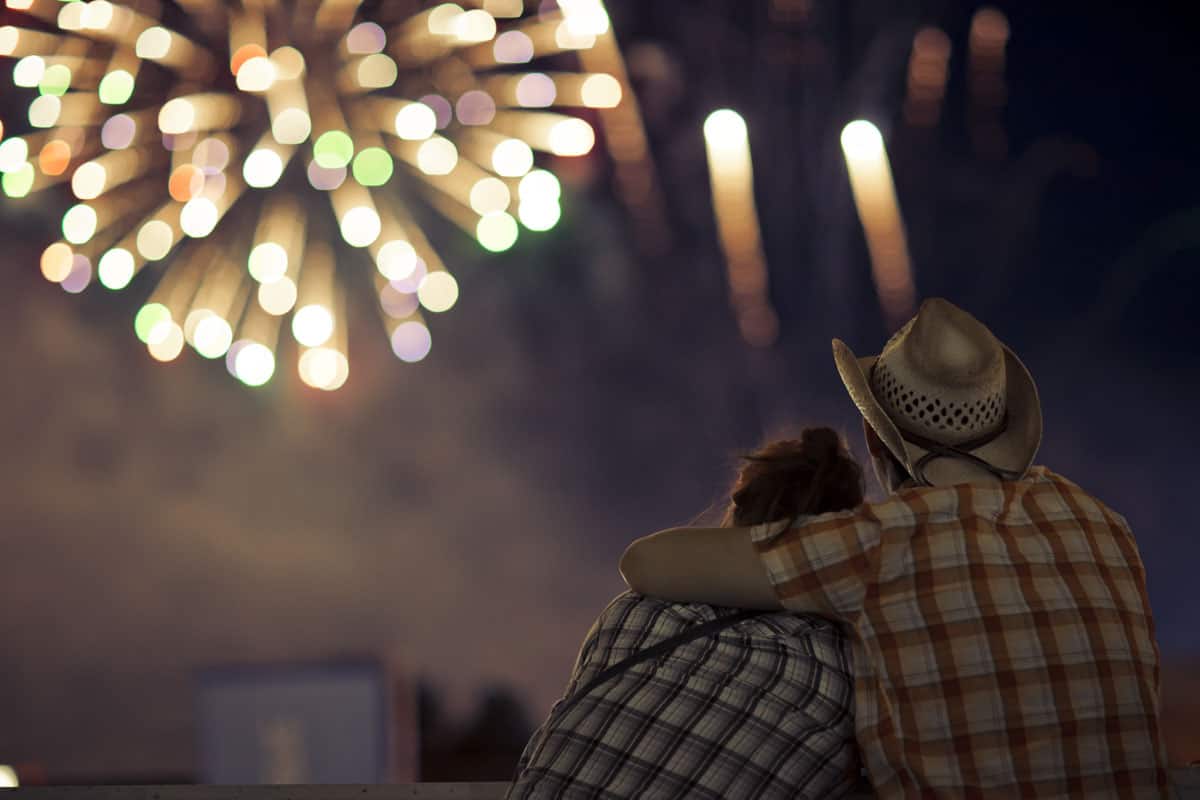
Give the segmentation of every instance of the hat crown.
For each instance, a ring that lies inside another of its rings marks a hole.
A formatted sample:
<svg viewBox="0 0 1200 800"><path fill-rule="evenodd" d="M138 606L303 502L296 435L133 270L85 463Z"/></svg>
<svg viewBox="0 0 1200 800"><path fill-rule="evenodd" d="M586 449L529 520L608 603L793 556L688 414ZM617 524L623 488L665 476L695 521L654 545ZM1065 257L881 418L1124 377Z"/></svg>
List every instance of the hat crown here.
<svg viewBox="0 0 1200 800"><path fill-rule="evenodd" d="M889 417L902 429L948 445L958 445L993 433L1003 424L1006 408L1006 380L1003 347L987 328L970 314L939 298L924 302L917 315L888 341L871 371L870 379L872 392Z"/></svg>

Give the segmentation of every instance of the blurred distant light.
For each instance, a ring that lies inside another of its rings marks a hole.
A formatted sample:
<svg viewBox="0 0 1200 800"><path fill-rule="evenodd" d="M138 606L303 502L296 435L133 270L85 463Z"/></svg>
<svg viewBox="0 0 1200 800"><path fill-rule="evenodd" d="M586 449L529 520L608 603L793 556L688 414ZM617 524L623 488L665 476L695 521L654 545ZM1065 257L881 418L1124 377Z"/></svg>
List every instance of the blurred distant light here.
<svg viewBox="0 0 1200 800"><path fill-rule="evenodd" d="M16 771L12 767L5 765L0 765L0 788L15 788L19 786L18 777Z"/></svg>
<svg viewBox="0 0 1200 800"><path fill-rule="evenodd" d="M257 58L266 58L268 55L261 45L254 43L248 43L237 48L233 53L230 59L230 73L236 77L240 74L241 69L251 61Z"/></svg>
<svg viewBox="0 0 1200 800"><path fill-rule="evenodd" d="M297 288L293 280L285 276L273 282L263 283L258 287L257 294L258 303L263 310L274 316L281 316L290 312L295 305L297 297Z"/></svg>
<svg viewBox="0 0 1200 800"><path fill-rule="evenodd" d="M347 243L355 247L366 247L377 239L381 231L381 221L377 212L372 208L365 206L357 206L348 210L343 216L339 222L341 234Z"/></svg>
<svg viewBox="0 0 1200 800"><path fill-rule="evenodd" d="M355 157L352 164L352 173L356 181L364 186L370 187L381 186L387 183L392 176L394 169L393 159L387 151L378 147L368 147L359 152Z"/></svg>
<svg viewBox="0 0 1200 800"><path fill-rule="evenodd" d="M184 344L184 337L182 329L178 324L168 319L155 325L155 331L151 333L147 346L151 356L158 361L167 362L174 360L182 351Z"/></svg>
<svg viewBox="0 0 1200 800"><path fill-rule="evenodd" d="M433 109L420 102L406 104L396 115L394 121L394 129L398 137L407 140L424 140L432 136L437 127L437 117Z"/></svg>
<svg viewBox="0 0 1200 800"><path fill-rule="evenodd" d="M429 94L419 98L419 102L429 107L435 113L436 129L441 129L446 127L453 121L453 107L445 97L437 94Z"/></svg>
<svg viewBox="0 0 1200 800"><path fill-rule="evenodd" d="M601 73L592 75L585 79L581 87L581 97L585 106L596 108L611 108L616 106L620 103L622 96L622 90L619 81L611 75Z"/></svg>
<svg viewBox="0 0 1200 800"><path fill-rule="evenodd" d="M18 59L13 68L13 82L16 86L26 88L34 88L38 85L46 69L45 59L36 55L30 55Z"/></svg>
<svg viewBox="0 0 1200 800"><path fill-rule="evenodd" d="M267 188L275 185L282 175L284 164L282 159L278 153L267 147L262 147L254 150L247 157L243 165L243 176L247 185L256 188Z"/></svg>
<svg viewBox="0 0 1200 800"><path fill-rule="evenodd" d="M704 135L709 147L719 150L730 148L743 148L747 139L747 129L745 121L740 114L730 109L720 109L710 113L706 119L703 127Z"/></svg>
<svg viewBox="0 0 1200 800"><path fill-rule="evenodd" d="M97 268L98 277L102 285L111 290L115 291L125 288L131 281L135 272L135 263L132 253L125 249L117 247L107 251L100 257Z"/></svg>
<svg viewBox="0 0 1200 800"><path fill-rule="evenodd" d="M578 50L589 49L595 45L596 37L589 34L583 34L573 31L568 22L564 20L555 28L555 42L558 47L567 50Z"/></svg>
<svg viewBox="0 0 1200 800"><path fill-rule="evenodd" d="M883 151L883 140L878 128L870 122L865 120L856 120L847 124L843 129L840 139L843 150L847 158L859 160L877 158Z"/></svg>
<svg viewBox="0 0 1200 800"><path fill-rule="evenodd" d="M573 35L583 37L593 37L601 35L607 32L610 26L609 18L600 0L558 0L558 4L566 20L568 28Z"/></svg>
<svg viewBox="0 0 1200 800"><path fill-rule="evenodd" d="M201 322L208 317L215 316L215 312L208 308L200 307L189 311L185 318L183 329L185 342L194 346L196 341L195 336Z"/></svg>
<svg viewBox="0 0 1200 800"><path fill-rule="evenodd" d="M29 153L28 144L24 138L16 137L0 142L0 172L8 172L18 170L27 161Z"/></svg>
<svg viewBox="0 0 1200 800"><path fill-rule="evenodd" d="M97 227L98 219L96 212L92 207L84 203L80 203L71 207L64 215L62 222L62 229L65 241L75 244L83 244L89 241L95 233Z"/></svg>
<svg viewBox="0 0 1200 800"><path fill-rule="evenodd" d="M436 35L451 36L455 35L456 19L464 13L461 7L452 3L444 3L431 9L427 17L427 27L429 32Z"/></svg>
<svg viewBox="0 0 1200 800"><path fill-rule="evenodd" d="M410 272L402 277L389 280L390 285L400 292L415 294L421 282L424 278L428 271L426 263L417 256Z"/></svg>
<svg viewBox="0 0 1200 800"><path fill-rule="evenodd" d="M274 63L265 54L248 59L237 72L236 83L238 89L247 92L264 92L270 89L276 79L276 69Z"/></svg>
<svg viewBox="0 0 1200 800"><path fill-rule="evenodd" d="M298 144L307 140L311 132L311 116L302 108L288 107L282 110L271 121L272 136L281 144Z"/></svg>
<svg viewBox="0 0 1200 800"><path fill-rule="evenodd" d="M530 107L547 107L553 104L557 95L557 89L553 80L543 73L530 73L518 80L515 90L516 99L521 106Z"/></svg>
<svg viewBox="0 0 1200 800"><path fill-rule="evenodd" d="M84 2L68 2L61 7L57 19L57 24L62 30L71 31L78 31L84 29L84 13L85 9L88 4Z"/></svg>
<svg viewBox="0 0 1200 800"><path fill-rule="evenodd" d="M307 170L308 179L313 188L324 191L331 191L340 187L345 180L347 175L346 167L324 168L315 160L309 163Z"/></svg>
<svg viewBox="0 0 1200 800"><path fill-rule="evenodd" d="M167 255L174 243L174 233L170 225L161 220L154 219L147 222L139 229L136 239L136 246L139 253L148 260L160 260Z"/></svg>
<svg viewBox="0 0 1200 800"><path fill-rule="evenodd" d="M269 57L274 67L277 80L292 80L297 79L304 73L306 65L305 60L301 52L292 46L284 46L272 51Z"/></svg>
<svg viewBox="0 0 1200 800"><path fill-rule="evenodd" d="M422 143L417 152L417 166L423 173L431 175L445 175L453 171L458 162L458 152L453 142L440 136L431 138Z"/></svg>
<svg viewBox="0 0 1200 800"><path fill-rule="evenodd" d="M53 127L57 122L61 114L62 103L58 97L53 95L43 95L30 102L28 117L31 125L40 128L46 128Z"/></svg>
<svg viewBox="0 0 1200 800"><path fill-rule="evenodd" d="M472 209L477 213L483 215L493 212L500 212L506 210L511 202L511 193L506 183L498 178L492 177L485 177L476 182L472 187L469 194L469 202Z"/></svg>
<svg viewBox="0 0 1200 800"><path fill-rule="evenodd" d="M454 18L454 33L459 42L470 44L491 41L496 35L497 30L496 21L488 11L481 9L472 9Z"/></svg>
<svg viewBox="0 0 1200 800"><path fill-rule="evenodd" d="M239 349L234 359L234 365L233 372L238 379L248 386L261 386L267 383L273 375L275 368L275 357L271 350L263 344L256 342L249 342Z"/></svg>
<svg viewBox="0 0 1200 800"><path fill-rule="evenodd" d="M531 171L522 178L518 185L518 195L522 202L527 201L542 201L559 200L561 196L561 184L555 175L547 170L536 169Z"/></svg>
<svg viewBox="0 0 1200 800"><path fill-rule="evenodd" d="M272 283L280 279L286 274L289 262L287 253L283 246L273 241L266 241L255 246L250 252L248 258L248 271L253 278L260 283Z"/></svg>
<svg viewBox="0 0 1200 800"><path fill-rule="evenodd" d="M227 144L219 138L213 137L207 137L199 142L195 147L190 161L207 175L212 175L225 169L231 158L230 150Z"/></svg>
<svg viewBox="0 0 1200 800"><path fill-rule="evenodd" d="M334 321L331 311L325 306L318 304L310 304L297 309L293 315L291 325L293 335L297 342L308 347L318 347L326 343L332 335L334 326Z"/></svg>
<svg viewBox="0 0 1200 800"><path fill-rule="evenodd" d="M135 77L126 70L115 70L102 78L98 87L98 96L101 103L109 105L121 105L129 101L135 88Z"/></svg>
<svg viewBox="0 0 1200 800"><path fill-rule="evenodd" d="M198 138L196 133L191 131L178 134L173 134L163 133L162 137L162 141L164 148L171 152L180 151L185 151L194 146Z"/></svg>
<svg viewBox="0 0 1200 800"><path fill-rule="evenodd" d="M420 304L415 293L401 291L388 282L381 290L379 297L381 307L388 316L397 319L402 319L411 315L418 309Z"/></svg>
<svg viewBox="0 0 1200 800"><path fill-rule="evenodd" d="M498 63L526 63L532 60L534 55L534 44L528 35L520 31L506 31L498 36L493 45L493 56Z"/></svg>
<svg viewBox="0 0 1200 800"><path fill-rule="evenodd" d="M431 349L432 340L428 328L420 322L414 321L400 323L393 332L391 338L391 344L394 354L403 361L413 363L420 361L426 357Z"/></svg>
<svg viewBox="0 0 1200 800"><path fill-rule="evenodd" d="M107 0L92 0L84 4L82 23L83 28L89 30L105 30L112 24L114 11L113 5Z"/></svg>
<svg viewBox="0 0 1200 800"><path fill-rule="evenodd" d="M35 171L33 165L27 161L17 167L4 173L0 180L0 187L7 196L14 198L19 198L27 196L31 189L35 178Z"/></svg>
<svg viewBox="0 0 1200 800"><path fill-rule="evenodd" d="M72 176L71 181L72 191L78 199L85 200L95 199L104 192L107 178L106 170L102 165L92 160L79 166Z"/></svg>
<svg viewBox="0 0 1200 800"><path fill-rule="evenodd" d="M164 28L159 26L151 26L142 32L138 37L135 43L135 53L139 58L148 59L162 59L170 52L172 41L172 34Z"/></svg>
<svg viewBox="0 0 1200 800"><path fill-rule="evenodd" d="M465 125L486 125L491 123L495 116L496 110L495 102L491 96L482 90L471 90L464 93L455 104L455 112L459 122Z"/></svg>
<svg viewBox="0 0 1200 800"><path fill-rule="evenodd" d="M380 53L385 48L387 41L386 33L381 26L373 22L362 22L352 28L347 34L345 40L347 50L350 54L361 55Z"/></svg>
<svg viewBox="0 0 1200 800"><path fill-rule="evenodd" d="M39 93L59 96L64 95L70 88L72 77L71 69L64 64L54 64L47 67L38 83Z"/></svg>
<svg viewBox="0 0 1200 800"><path fill-rule="evenodd" d="M139 339L145 343L149 342L150 334L157 326L171 318L170 311L163 305L159 303L148 303L140 308L135 317L134 324L135 333Z"/></svg>
<svg viewBox="0 0 1200 800"><path fill-rule="evenodd" d="M517 139L505 139L495 146L492 152L491 160L494 171L499 175L506 177L520 177L529 172L534 162L534 156L531 148L524 141Z"/></svg>
<svg viewBox="0 0 1200 800"><path fill-rule="evenodd" d="M344 384L348 376L348 362L344 354L332 348L326 347L315 347L304 352L301 356L298 367L301 379L310 386L327 391L335 391Z"/></svg>
<svg viewBox="0 0 1200 800"><path fill-rule="evenodd" d="M476 226L476 237L481 246L492 252L501 252L510 249L518 238L518 229L516 221L508 214L502 211L497 211L482 215Z"/></svg>
<svg viewBox="0 0 1200 800"><path fill-rule="evenodd" d="M91 261L85 255L76 253L73 257L70 271L60 284L64 291L73 294L82 293L91 282L93 273Z"/></svg>
<svg viewBox="0 0 1200 800"><path fill-rule="evenodd" d="M409 242L402 240L392 240L385 243L380 247L376 257L376 265L379 273L389 280L399 280L411 275L417 262L417 256L414 248Z"/></svg>
<svg viewBox="0 0 1200 800"><path fill-rule="evenodd" d="M314 161L324 169L334 169L345 168L350 162L354 154L353 142L348 134L339 130L331 130L320 135L315 142L313 147Z"/></svg>
<svg viewBox="0 0 1200 800"><path fill-rule="evenodd" d="M196 110L192 102L186 98L176 98L165 102L159 110L158 119L159 128L163 133L176 135L191 132L195 124Z"/></svg>
<svg viewBox="0 0 1200 800"><path fill-rule="evenodd" d="M69 275L72 268L74 252L69 246L61 242L57 242L48 246L43 252L40 259L40 267L42 275L50 282L59 283Z"/></svg>
<svg viewBox="0 0 1200 800"><path fill-rule="evenodd" d="M101 143L105 148L113 150L125 149L131 145L136 133L136 124L131 117L125 114L118 114L105 121L101 129Z"/></svg>
<svg viewBox="0 0 1200 800"><path fill-rule="evenodd" d="M521 223L531 230L540 232L549 230L557 224L561 217L561 208L557 199L547 200L522 200L518 203L518 217Z"/></svg>
<svg viewBox="0 0 1200 800"><path fill-rule="evenodd" d="M194 347L201 356L210 359L219 358L227 352L232 342L233 333L230 324L223 318L215 314L206 315L197 325L194 336Z"/></svg>
<svg viewBox="0 0 1200 800"><path fill-rule="evenodd" d="M550 149L554 154L562 156L578 156L586 154L591 151L595 140L594 132L591 126L582 119L570 118L557 123L551 128L549 136Z"/></svg>
<svg viewBox="0 0 1200 800"><path fill-rule="evenodd" d="M398 76L398 68L396 62L386 54L376 53L365 57L358 62L355 74L355 78L359 86L368 90L390 87L395 84Z"/></svg>
<svg viewBox="0 0 1200 800"><path fill-rule="evenodd" d="M71 149L68 143L61 139L54 139L45 144L39 154L38 165L41 171L46 175L55 176L63 174L70 164L71 156Z"/></svg>
<svg viewBox="0 0 1200 800"><path fill-rule="evenodd" d="M445 271L439 270L426 275L418 287L417 296L422 306L432 312L443 312L453 307L459 297L459 290L457 282L452 275Z"/></svg>
<svg viewBox="0 0 1200 800"><path fill-rule="evenodd" d="M184 203L196 197L202 190L204 186L204 174L200 168L192 164L182 164L171 173L168 182L168 192L172 199Z"/></svg>
<svg viewBox="0 0 1200 800"><path fill-rule="evenodd" d="M196 197L184 204L180 214L180 227L186 235L195 238L202 238L211 234L219 220L219 212L214 202L204 196Z"/></svg>

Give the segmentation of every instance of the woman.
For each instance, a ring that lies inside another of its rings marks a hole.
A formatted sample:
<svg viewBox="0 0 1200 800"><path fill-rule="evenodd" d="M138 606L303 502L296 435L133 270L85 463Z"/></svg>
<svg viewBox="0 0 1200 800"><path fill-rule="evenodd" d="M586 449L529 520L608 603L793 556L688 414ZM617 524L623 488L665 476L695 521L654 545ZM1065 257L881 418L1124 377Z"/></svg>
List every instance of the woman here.
<svg viewBox="0 0 1200 800"><path fill-rule="evenodd" d="M525 748L509 798L584 797L836 798L857 781L858 767L854 743L852 670L847 642L836 625L820 618L779 612L749 615L715 605L673 603L625 592L604 610L584 641L565 694ZM776 441L747 456L733 489L723 525L747 526L855 507L863 501L862 471L831 429L810 427L798 440ZM629 666L623 661L658 645L665 649ZM670 639L694 636L674 646Z"/></svg>

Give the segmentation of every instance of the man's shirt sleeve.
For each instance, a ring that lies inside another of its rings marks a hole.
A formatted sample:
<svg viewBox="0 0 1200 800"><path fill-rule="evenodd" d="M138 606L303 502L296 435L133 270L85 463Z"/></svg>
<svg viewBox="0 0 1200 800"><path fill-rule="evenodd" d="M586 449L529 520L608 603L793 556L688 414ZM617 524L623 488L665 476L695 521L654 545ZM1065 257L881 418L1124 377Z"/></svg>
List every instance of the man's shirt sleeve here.
<svg viewBox="0 0 1200 800"><path fill-rule="evenodd" d="M799 613L815 613L852 623L862 609L867 585L877 570L881 525L863 506L860 510L800 517L787 528L777 523L754 526L751 530L751 538L780 601L786 609Z"/></svg>

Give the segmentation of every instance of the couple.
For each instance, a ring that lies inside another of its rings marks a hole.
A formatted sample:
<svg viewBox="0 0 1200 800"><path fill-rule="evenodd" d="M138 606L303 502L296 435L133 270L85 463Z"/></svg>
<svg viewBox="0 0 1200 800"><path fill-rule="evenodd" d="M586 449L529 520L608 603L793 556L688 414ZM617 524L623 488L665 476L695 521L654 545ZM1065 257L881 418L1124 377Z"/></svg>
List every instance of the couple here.
<svg viewBox="0 0 1200 800"><path fill-rule="evenodd" d="M734 488L724 527L670 529L633 542L622 558L621 571L632 591L616 597L586 636L566 692L524 750L509 797L838 797L850 790L864 770L877 797L1165 797L1169 791L1158 721L1158 652L1138 549L1125 519L1073 483L1033 463L1043 425L1035 384L1023 364L974 317L944 300L932 298L874 357L858 358L840 341L833 342L835 364L859 412L876 475L890 496L880 503L862 504L862 473L830 429L808 429L798 441L778 441L749 456Z"/></svg>

